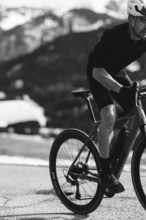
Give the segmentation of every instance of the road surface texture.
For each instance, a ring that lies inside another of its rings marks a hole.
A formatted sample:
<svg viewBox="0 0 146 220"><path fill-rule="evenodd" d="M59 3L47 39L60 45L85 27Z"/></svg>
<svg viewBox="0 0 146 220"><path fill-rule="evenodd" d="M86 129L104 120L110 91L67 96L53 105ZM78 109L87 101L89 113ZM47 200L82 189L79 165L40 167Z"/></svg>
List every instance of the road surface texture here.
<svg viewBox="0 0 146 220"><path fill-rule="evenodd" d="M0 179L1 177L0 186L0 220L49 220L69 220L76 220L80 219L91 220L146 220L146 212L141 205L138 200L133 189L130 171L124 171L121 177L121 181L124 185L127 190L123 193L117 195L110 199L104 198L102 202L98 208L91 214L82 216L74 214L65 207L56 196L53 190L52 184L50 179L48 167L26 166L4 165L0 164Z"/></svg>

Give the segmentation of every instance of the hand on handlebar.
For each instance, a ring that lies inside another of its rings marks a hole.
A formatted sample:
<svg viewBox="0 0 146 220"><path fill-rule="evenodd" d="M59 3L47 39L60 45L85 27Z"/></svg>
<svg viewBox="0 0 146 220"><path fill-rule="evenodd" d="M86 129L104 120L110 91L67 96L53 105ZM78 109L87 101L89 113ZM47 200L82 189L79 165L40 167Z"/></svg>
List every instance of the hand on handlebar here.
<svg viewBox="0 0 146 220"><path fill-rule="evenodd" d="M120 101L122 104L122 106L125 111L129 111L133 106L134 104L135 106L135 101L136 97L137 89L136 85L132 85L134 86L124 86L120 89L119 93L119 97Z"/></svg>

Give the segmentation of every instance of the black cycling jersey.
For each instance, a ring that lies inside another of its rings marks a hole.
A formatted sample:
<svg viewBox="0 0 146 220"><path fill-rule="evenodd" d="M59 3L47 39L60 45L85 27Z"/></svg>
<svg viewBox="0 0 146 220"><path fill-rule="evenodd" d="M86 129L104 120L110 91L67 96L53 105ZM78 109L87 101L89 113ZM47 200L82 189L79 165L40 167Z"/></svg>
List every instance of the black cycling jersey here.
<svg viewBox="0 0 146 220"><path fill-rule="evenodd" d="M94 67L104 68L108 73L114 77L117 74L124 68L134 61L138 59L146 50L146 40L143 39L135 41L131 39L130 38L128 32L129 27L129 23L124 23L113 27L112 27L106 30L103 35L100 42L94 47L93 51L89 54L89 58L90 64Z"/></svg>

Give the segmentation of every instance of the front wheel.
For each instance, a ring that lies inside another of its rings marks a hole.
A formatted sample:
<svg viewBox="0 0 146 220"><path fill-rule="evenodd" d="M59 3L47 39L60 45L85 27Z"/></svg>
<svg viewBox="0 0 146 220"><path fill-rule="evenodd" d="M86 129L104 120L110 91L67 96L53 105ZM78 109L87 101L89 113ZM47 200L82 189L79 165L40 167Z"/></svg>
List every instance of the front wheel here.
<svg viewBox="0 0 146 220"><path fill-rule="evenodd" d="M133 183L136 194L141 204L146 211L146 138L144 138L141 136L140 136L135 148L134 147L134 151L132 159L132 164L131 168L132 178Z"/></svg>
<svg viewBox="0 0 146 220"><path fill-rule="evenodd" d="M100 165L98 153L96 147L92 141L88 139L88 135L79 130L73 129L68 129L57 136L51 148L50 156L49 160L50 166L50 174L53 186L58 196L62 202L67 208L76 213L81 214L86 214L91 212L95 210L99 205L103 197L103 193L100 186L98 182L98 176L100 169Z"/></svg>

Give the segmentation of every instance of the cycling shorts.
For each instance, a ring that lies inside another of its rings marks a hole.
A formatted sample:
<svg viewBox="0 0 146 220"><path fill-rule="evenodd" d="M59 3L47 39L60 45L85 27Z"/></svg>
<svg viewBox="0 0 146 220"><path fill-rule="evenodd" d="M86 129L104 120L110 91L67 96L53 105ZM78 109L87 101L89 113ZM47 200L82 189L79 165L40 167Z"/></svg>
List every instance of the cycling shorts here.
<svg viewBox="0 0 146 220"><path fill-rule="evenodd" d="M114 104L114 99L125 111L127 110L124 102L121 102L123 101L119 99L118 93L117 93L106 88L102 85L96 80L93 77L93 73L92 75L93 70L93 66L88 61L87 68L87 76L90 88L95 101L97 104L100 110L104 107L108 105ZM124 71L123 69L124 74L116 74L115 78L114 76L113 78L117 81L124 86L130 86L133 84L131 80L127 74L125 69Z"/></svg>

